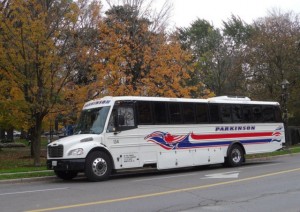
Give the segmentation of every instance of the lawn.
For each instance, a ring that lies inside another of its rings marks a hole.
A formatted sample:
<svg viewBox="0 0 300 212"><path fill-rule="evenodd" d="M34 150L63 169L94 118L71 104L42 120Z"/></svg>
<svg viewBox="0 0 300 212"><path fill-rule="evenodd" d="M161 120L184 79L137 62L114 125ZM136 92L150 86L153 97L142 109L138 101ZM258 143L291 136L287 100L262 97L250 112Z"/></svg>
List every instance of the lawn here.
<svg viewBox="0 0 300 212"><path fill-rule="evenodd" d="M42 139L41 163L40 168L33 165L34 159L31 157L30 146L26 140L16 139L15 142L22 143L26 144L25 147L9 148L2 148L0 151L0 179L10 179L28 177L46 176L53 175L53 172L46 171L46 149L47 143L46 139ZM36 173L25 173L28 172L34 172ZM12 174L5 174L10 173Z"/></svg>

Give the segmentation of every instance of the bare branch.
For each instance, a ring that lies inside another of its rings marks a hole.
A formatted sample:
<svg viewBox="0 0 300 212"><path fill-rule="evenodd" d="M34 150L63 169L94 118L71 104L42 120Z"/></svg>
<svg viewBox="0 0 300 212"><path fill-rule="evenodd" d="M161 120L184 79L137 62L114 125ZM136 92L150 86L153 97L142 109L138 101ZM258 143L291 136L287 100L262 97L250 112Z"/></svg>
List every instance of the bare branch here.
<svg viewBox="0 0 300 212"><path fill-rule="evenodd" d="M127 5L133 8L138 11L138 17L141 18L145 18L149 20L152 23L150 29L152 31L159 32L163 32L167 28L170 17L170 15L173 9L173 4L168 0L166 0L163 4L160 9L156 9L154 8L155 4L155 0L106 0L106 2L110 9L111 9L115 6L122 6Z"/></svg>

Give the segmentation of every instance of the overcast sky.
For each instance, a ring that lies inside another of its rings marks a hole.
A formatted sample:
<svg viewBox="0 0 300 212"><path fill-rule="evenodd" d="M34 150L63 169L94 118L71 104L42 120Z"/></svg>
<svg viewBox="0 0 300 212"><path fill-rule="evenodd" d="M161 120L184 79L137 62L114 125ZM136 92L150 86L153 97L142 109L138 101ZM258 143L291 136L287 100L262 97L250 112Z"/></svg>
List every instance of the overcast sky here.
<svg viewBox="0 0 300 212"><path fill-rule="evenodd" d="M296 13L300 14L300 0L169 0L169 2L173 4L173 9L171 18L170 22L170 26L185 27L189 26L192 22L198 18L207 20L211 23L216 27L222 27L222 20L228 20L231 16L231 14L238 16L243 20L248 23L252 23L252 21L260 17L268 16L268 11L275 9L280 9L282 12L293 11ZM164 0L155 0L154 5L160 6Z"/></svg>

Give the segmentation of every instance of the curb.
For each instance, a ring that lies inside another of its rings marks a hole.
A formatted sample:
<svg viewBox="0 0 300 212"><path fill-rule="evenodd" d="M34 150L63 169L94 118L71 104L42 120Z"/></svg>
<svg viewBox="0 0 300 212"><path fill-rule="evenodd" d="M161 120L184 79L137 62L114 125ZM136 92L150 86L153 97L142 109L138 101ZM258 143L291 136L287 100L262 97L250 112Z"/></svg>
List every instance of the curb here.
<svg viewBox="0 0 300 212"><path fill-rule="evenodd" d="M281 155L270 156L258 157L256 158L246 159L246 161L251 162L260 161L264 161L268 160L275 159L283 157L288 157L300 155L300 153L290 153Z"/></svg>
<svg viewBox="0 0 300 212"><path fill-rule="evenodd" d="M2 184L6 184L23 183L27 183L43 181L55 180L58 179L56 176L47 176L45 177L40 177L24 178L13 179L5 180L0 180L0 185Z"/></svg>

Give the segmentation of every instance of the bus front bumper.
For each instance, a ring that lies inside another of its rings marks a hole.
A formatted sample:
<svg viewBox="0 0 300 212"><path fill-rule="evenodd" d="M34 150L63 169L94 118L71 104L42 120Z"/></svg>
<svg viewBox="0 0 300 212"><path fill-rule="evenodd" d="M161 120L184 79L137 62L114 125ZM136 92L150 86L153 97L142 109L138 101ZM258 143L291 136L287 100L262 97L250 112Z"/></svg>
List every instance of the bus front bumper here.
<svg viewBox="0 0 300 212"><path fill-rule="evenodd" d="M66 170L75 171L84 171L85 165L85 159L70 159L66 160L62 159L50 159L52 160L47 160L47 169L55 170L60 171L68 171Z"/></svg>

